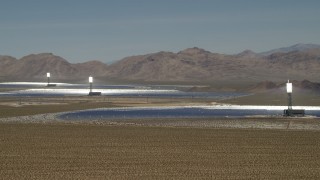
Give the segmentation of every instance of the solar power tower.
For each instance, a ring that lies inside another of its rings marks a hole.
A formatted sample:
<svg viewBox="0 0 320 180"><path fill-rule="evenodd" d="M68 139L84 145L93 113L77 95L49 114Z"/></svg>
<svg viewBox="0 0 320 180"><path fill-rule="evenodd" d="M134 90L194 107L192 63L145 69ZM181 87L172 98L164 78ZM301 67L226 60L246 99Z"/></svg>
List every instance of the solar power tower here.
<svg viewBox="0 0 320 180"><path fill-rule="evenodd" d="M92 89L93 77L91 76L89 76L89 80L90 88L89 94L92 93Z"/></svg>
<svg viewBox="0 0 320 180"><path fill-rule="evenodd" d="M286 88L288 96L288 107L285 111L284 109L284 116L304 116L305 114L305 110L303 109L293 109L292 107L293 105L292 100L292 96L293 88L292 83L289 82L289 79L288 82L286 84Z"/></svg>
<svg viewBox="0 0 320 180"><path fill-rule="evenodd" d="M288 110L292 110L292 83L289 82L289 79L287 83L286 82L286 86L288 97Z"/></svg>
<svg viewBox="0 0 320 180"><path fill-rule="evenodd" d="M49 86L50 82L50 76L51 76L50 72L47 72L47 86Z"/></svg>
<svg viewBox="0 0 320 180"><path fill-rule="evenodd" d="M55 84L50 83L50 80L51 76L50 72L47 72L46 76L47 74L47 87L52 87L57 85Z"/></svg>
<svg viewBox="0 0 320 180"><path fill-rule="evenodd" d="M93 81L93 77L91 76L89 76L89 78L90 90L88 95L91 96L100 96L101 94L101 92L93 92L92 89Z"/></svg>

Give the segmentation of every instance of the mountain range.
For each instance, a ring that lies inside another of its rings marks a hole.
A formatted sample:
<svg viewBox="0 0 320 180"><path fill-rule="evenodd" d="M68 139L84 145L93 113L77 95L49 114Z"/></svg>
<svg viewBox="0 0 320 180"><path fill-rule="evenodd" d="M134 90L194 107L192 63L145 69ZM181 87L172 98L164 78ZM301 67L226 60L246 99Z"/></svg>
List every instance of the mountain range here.
<svg viewBox="0 0 320 180"><path fill-rule="evenodd" d="M319 49L320 47L320 45L314 44L304 44L300 43L289 47L285 47L271 50L266 52L260 53L262 55L266 56L270 55L274 53L282 52L283 53L287 53L293 51L304 51L312 49Z"/></svg>
<svg viewBox="0 0 320 180"><path fill-rule="evenodd" d="M19 59L9 56L0 56L0 81L34 81L45 80L46 72L51 72L53 81L86 81L89 75L94 76L98 81L107 82L128 82L151 83L173 83L196 84L215 84L221 86L231 84L235 85L240 84L252 84L263 81L269 81L282 82L288 79L302 80L307 79L316 82L320 81L319 73L320 67L320 45L310 44L298 44L290 47L277 49L262 53L256 53L250 50L246 50L238 54L230 55L211 52L196 47L186 49L176 53L170 52L159 52L150 54L127 57L112 64L108 65L99 61L90 61L83 63L72 64L63 58L50 53L32 54Z"/></svg>

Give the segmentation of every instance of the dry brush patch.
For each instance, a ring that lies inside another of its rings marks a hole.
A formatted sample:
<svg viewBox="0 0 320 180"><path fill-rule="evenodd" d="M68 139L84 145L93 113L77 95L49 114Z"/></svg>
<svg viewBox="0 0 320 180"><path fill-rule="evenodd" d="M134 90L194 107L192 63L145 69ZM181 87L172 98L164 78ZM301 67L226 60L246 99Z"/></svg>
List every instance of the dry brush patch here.
<svg viewBox="0 0 320 180"><path fill-rule="evenodd" d="M225 179L229 178L236 179L262 179L266 178L273 179L320 179L320 173L320 139L320 132L312 131L253 130L225 129L180 128L115 126L100 126L91 124L40 124L0 123L0 145L1 149L0 156L0 176L5 179L20 179L24 178L33 179L48 179L52 178L67 179L73 178L78 179L107 178L114 179L143 178L147 179L162 178L188 179L213 178Z"/></svg>

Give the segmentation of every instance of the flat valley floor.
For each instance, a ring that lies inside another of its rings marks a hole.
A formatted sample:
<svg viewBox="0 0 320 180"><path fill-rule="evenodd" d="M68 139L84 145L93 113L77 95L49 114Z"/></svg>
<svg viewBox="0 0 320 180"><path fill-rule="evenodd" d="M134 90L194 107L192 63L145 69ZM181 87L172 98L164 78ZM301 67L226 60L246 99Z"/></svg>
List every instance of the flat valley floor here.
<svg viewBox="0 0 320 180"><path fill-rule="evenodd" d="M75 123L56 122L38 123L31 122L27 123L19 122L0 122L0 179L320 179L320 131L307 130L245 129L235 129L192 127L163 127L121 124Z"/></svg>
<svg viewBox="0 0 320 180"><path fill-rule="evenodd" d="M26 97L22 98L2 97L0 105L0 179L320 179L320 122L318 118L306 118L260 117L240 119L137 119L128 120L64 121L57 119L50 113L55 113L85 109L115 107L163 106L174 105L210 105L214 103L210 100L142 98L98 97ZM243 104L253 102L253 99L230 99L230 103ZM320 100L317 96L312 105L318 105Z"/></svg>

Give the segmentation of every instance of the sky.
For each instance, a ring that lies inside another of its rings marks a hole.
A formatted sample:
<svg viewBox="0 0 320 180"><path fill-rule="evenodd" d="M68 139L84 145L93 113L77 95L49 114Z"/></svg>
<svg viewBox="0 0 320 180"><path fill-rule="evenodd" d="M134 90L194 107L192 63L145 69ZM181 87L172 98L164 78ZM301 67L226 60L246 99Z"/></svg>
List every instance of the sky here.
<svg viewBox="0 0 320 180"><path fill-rule="evenodd" d="M186 48L197 47L213 52L229 54L236 54L248 49L258 52L262 52L277 48L289 46L299 43L309 43L320 44L320 0L315 0L0 0L0 55L8 55L18 58L31 54L50 52L62 57L72 63L78 63L93 60L99 60L109 64L128 56L145 54L165 51L178 52Z"/></svg>

